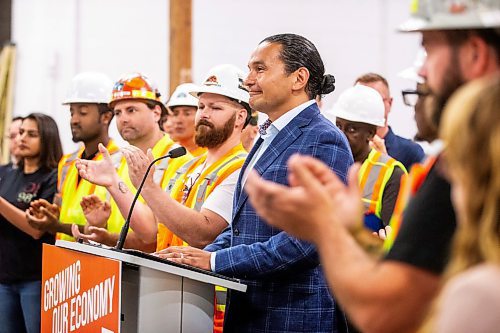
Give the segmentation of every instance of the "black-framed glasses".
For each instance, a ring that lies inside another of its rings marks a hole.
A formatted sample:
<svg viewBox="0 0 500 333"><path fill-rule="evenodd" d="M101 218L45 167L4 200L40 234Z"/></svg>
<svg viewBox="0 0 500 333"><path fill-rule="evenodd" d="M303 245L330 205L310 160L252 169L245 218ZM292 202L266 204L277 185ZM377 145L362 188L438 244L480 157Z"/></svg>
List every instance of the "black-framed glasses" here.
<svg viewBox="0 0 500 333"><path fill-rule="evenodd" d="M417 90L403 90L402 93L403 100L404 104L408 106L413 107L415 106L419 98L428 95L427 93L424 93Z"/></svg>

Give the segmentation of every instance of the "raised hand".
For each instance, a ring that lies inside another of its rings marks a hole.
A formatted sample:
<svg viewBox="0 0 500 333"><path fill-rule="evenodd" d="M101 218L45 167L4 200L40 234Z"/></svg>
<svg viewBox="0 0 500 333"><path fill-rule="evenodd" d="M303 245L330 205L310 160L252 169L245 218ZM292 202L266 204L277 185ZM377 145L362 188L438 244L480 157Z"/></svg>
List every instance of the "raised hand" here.
<svg viewBox="0 0 500 333"><path fill-rule="evenodd" d="M107 201L103 201L96 195L93 194L88 196L84 196L81 201L80 204L87 221L88 225L102 228L106 228L108 219L109 219L111 212L111 206Z"/></svg>
<svg viewBox="0 0 500 333"><path fill-rule="evenodd" d="M26 211L26 218L31 227L44 232L49 232L54 234L59 231L59 208L57 205L49 203L49 202L43 199L39 199L31 202L30 206Z"/></svg>
<svg viewBox="0 0 500 333"><path fill-rule="evenodd" d="M116 171L109 153L107 149L101 143L97 146L99 150L102 154L104 158L98 161L81 159L77 159L75 165L79 171L79 175L84 179L97 185L108 187L112 185L113 183L118 181L118 175Z"/></svg>
<svg viewBox="0 0 500 333"><path fill-rule="evenodd" d="M370 140L369 144L371 148L376 150L380 152L380 153L387 154L387 150L385 144L385 140L377 135L375 133L374 137Z"/></svg>
<svg viewBox="0 0 500 333"><path fill-rule="evenodd" d="M140 149L134 146L130 145L121 149L126 159L128 166L129 173L129 177L134 187L138 188L146 172L149 165L154 159L150 148L149 150L148 148L147 155ZM150 184L154 183L153 178L154 170L154 166L152 166L147 179L145 185L149 182Z"/></svg>

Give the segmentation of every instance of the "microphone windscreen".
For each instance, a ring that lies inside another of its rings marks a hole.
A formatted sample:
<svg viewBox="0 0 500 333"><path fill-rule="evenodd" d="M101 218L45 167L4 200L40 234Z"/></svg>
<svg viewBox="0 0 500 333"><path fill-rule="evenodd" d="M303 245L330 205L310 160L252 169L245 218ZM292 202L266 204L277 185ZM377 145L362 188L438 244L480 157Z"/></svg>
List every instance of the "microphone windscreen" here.
<svg viewBox="0 0 500 333"><path fill-rule="evenodd" d="M185 155L186 153L187 152L185 147L180 146L180 147L175 148L169 151L168 155L170 155L170 158L176 158Z"/></svg>

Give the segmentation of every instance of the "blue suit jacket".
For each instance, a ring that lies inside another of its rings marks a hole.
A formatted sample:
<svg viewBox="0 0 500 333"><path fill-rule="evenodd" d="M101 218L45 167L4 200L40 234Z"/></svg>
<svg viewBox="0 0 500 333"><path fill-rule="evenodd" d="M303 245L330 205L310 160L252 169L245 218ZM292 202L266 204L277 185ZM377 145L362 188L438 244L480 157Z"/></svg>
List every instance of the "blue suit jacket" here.
<svg viewBox="0 0 500 333"><path fill-rule="evenodd" d="M388 155L401 162L405 167L408 172L413 164L422 162L425 156L423 149L420 145L410 140L397 135L393 132L391 127L389 127L389 131L384 138L387 151Z"/></svg>
<svg viewBox="0 0 500 333"><path fill-rule="evenodd" d="M235 191L233 210L233 223L214 242L205 248L209 252L217 251L215 267L215 272L241 279L249 287L246 293L232 291L229 295L226 310L224 332L337 332L336 307L325 280L316 250L312 244L298 240L279 229L270 226L256 213L249 201L246 192L241 190L241 178L260 141L249 154L240 174L240 178ZM279 132L269 147L257 162L254 167L263 178L287 185L287 161L292 154L297 153L310 155L320 159L327 164L345 181L349 167L353 162L352 156L347 140L335 126L320 114L318 107L315 103L304 110Z"/></svg>

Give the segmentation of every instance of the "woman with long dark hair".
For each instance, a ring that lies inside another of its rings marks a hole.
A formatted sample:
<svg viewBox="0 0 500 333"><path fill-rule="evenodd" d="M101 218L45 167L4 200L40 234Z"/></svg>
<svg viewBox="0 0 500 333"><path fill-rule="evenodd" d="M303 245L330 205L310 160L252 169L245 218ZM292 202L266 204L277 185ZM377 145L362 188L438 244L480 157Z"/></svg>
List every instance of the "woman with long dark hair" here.
<svg viewBox="0 0 500 333"><path fill-rule="evenodd" d="M26 219L25 210L29 208L31 201L43 198L51 202L56 192L57 176L57 164L62 155L62 149L57 126L54 120L49 116L39 113L32 113L23 119L17 138L20 158L18 169L11 169L0 181L0 332L40 332L40 304L42 253L42 243L54 243L54 236L48 233L44 233L31 227Z"/></svg>

